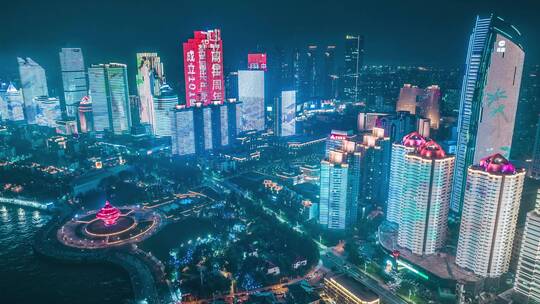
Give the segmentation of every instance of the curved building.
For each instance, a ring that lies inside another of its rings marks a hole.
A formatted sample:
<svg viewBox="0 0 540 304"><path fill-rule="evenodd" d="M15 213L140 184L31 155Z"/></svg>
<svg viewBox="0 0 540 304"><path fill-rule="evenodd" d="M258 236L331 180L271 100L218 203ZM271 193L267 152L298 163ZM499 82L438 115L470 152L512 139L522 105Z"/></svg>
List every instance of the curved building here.
<svg viewBox="0 0 540 304"><path fill-rule="evenodd" d="M172 133L171 128L171 123L172 111L178 103L178 96L172 89L168 84L163 84L165 85L161 86L159 96L154 96L153 100L152 110L153 112L152 116L155 120L152 126L154 136L171 136Z"/></svg>
<svg viewBox="0 0 540 304"><path fill-rule="evenodd" d="M468 169L457 251L456 264L461 267L470 270L481 277L498 277L507 272L509 267L518 214L525 175L525 170L516 168L505 158L499 154L494 154L481 160L479 165L470 166Z"/></svg>
<svg viewBox="0 0 540 304"><path fill-rule="evenodd" d="M492 16L485 18L477 17L474 29L470 39L465 72L462 89L458 122L458 137L451 207L454 212L459 213L462 205L465 189L467 169L470 165L479 163L482 157L496 153L508 157L510 153L525 53L519 42L521 34L514 26L506 22L501 17Z"/></svg>

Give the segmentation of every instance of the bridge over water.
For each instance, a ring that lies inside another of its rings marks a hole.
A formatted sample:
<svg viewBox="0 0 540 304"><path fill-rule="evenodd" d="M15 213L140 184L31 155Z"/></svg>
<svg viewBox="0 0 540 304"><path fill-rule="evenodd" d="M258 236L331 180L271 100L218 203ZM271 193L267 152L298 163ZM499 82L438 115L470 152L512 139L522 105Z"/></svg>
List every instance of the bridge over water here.
<svg viewBox="0 0 540 304"><path fill-rule="evenodd" d="M19 206L26 207L43 210L48 210L52 209L55 205L51 202L47 203L44 203L36 201L11 198L0 197L0 204L6 204Z"/></svg>

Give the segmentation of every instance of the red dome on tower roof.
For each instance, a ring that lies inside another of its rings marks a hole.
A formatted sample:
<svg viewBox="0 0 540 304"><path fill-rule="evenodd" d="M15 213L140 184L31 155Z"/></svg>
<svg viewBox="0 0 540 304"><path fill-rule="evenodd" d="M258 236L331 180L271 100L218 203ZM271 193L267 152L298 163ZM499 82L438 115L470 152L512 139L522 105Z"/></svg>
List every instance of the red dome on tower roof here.
<svg viewBox="0 0 540 304"><path fill-rule="evenodd" d="M407 135L403 137L402 142L403 145L409 147L419 147L423 145L426 141L426 139L421 135L418 132L414 131L416 132L412 132Z"/></svg>
<svg viewBox="0 0 540 304"><path fill-rule="evenodd" d="M484 158L480 160L480 167L484 169L484 171L494 173L515 174L516 170L515 166L503 156L497 153L490 156Z"/></svg>
<svg viewBox="0 0 540 304"><path fill-rule="evenodd" d="M442 147L437 143L433 140L430 140L426 142L419 148L418 147L418 152L422 157L434 159L442 158L446 157L446 154Z"/></svg>

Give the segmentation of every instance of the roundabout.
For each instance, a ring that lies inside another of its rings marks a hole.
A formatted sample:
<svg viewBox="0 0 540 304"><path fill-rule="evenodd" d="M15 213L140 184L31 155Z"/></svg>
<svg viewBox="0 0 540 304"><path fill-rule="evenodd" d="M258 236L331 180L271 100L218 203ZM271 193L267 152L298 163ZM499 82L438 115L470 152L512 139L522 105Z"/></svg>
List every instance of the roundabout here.
<svg viewBox="0 0 540 304"><path fill-rule="evenodd" d="M118 208L114 207L107 201L102 209L90 211L81 216L76 216L61 226L57 233L57 237L60 242L67 246L88 249L97 249L126 244L139 242L149 237L159 230L162 223L162 218L159 213L134 206L129 206Z"/></svg>

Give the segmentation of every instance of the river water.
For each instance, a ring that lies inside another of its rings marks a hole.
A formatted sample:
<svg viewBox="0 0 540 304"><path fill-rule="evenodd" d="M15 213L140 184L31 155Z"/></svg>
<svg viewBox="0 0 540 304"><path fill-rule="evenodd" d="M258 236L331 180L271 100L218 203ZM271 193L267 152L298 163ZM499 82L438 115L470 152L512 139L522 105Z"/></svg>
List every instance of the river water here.
<svg viewBox="0 0 540 304"><path fill-rule="evenodd" d="M88 303L125 303L132 298L132 294L128 275L120 269L107 265L91 265L65 264L35 255L32 248L33 239L38 229L44 225L51 218L46 214L39 211L0 204L0 303L15 303L19 304L34 303L53 303L57 304Z"/></svg>

